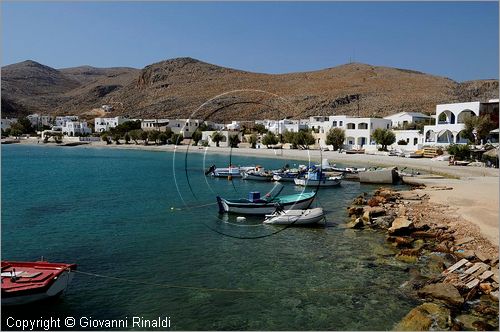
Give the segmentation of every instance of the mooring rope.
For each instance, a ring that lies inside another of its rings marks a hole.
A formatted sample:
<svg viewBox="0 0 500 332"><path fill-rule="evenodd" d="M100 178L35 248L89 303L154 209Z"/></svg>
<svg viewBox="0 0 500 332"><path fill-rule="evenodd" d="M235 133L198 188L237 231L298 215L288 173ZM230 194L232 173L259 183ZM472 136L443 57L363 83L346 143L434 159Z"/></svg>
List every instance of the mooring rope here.
<svg viewBox="0 0 500 332"><path fill-rule="evenodd" d="M132 279L128 278L111 276L99 274L79 270L75 270L72 272L84 275L101 278L125 282L165 288L171 288L189 290L193 290L209 292L243 293L259 293L282 292L293 292L297 293L306 292L321 292L326 293L337 292L360 291L365 291L368 289L379 288L377 289L387 288L385 289L393 288L386 285L379 285L355 287L333 288L319 288L299 289L293 288L255 289L233 288L216 288L184 285L180 285L164 283L158 283L141 280Z"/></svg>

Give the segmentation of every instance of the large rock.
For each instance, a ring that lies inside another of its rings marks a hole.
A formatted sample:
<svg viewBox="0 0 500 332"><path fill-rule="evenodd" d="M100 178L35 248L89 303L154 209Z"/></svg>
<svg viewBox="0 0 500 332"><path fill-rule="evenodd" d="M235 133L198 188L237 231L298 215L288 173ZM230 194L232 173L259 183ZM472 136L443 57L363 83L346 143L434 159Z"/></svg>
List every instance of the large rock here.
<svg viewBox="0 0 500 332"><path fill-rule="evenodd" d="M348 208L348 215L351 216L353 215L358 216L362 215L364 211L362 206L352 206Z"/></svg>
<svg viewBox="0 0 500 332"><path fill-rule="evenodd" d="M351 220L347 225L348 228L357 229L362 228L364 225L363 220L360 218L356 218L355 220Z"/></svg>
<svg viewBox="0 0 500 332"><path fill-rule="evenodd" d="M410 231L414 228L413 222L404 217L397 217L393 222L391 226L388 230L390 234L400 234L407 233Z"/></svg>
<svg viewBox="0 0 500 332"><path fill-rule="evenodd" d="M426 285L425 287L418 291L418 295L425 298L430 298L442 301L448 305L453 307L460 306L464 303L464 299L460 294L456 287L448 283L438 283L434 284Z"/></svg>
<svg viewBox="0 0 500 332"><path fill-rule="evenodd" d="M372 224L375 226L385 229L391 227L392 223L393 222L395 218L392 216L381 216L374 219L372 220Z"/></svg>
<svg viewBox="0 0 500 332"><path fill-rule="evenodd" d="M431 329L436 330L446 330L450 328L451 324L450 310L446 308L433 303L425 303L413 309L395 326L394 330L405 331L427 331Z"/></svg>

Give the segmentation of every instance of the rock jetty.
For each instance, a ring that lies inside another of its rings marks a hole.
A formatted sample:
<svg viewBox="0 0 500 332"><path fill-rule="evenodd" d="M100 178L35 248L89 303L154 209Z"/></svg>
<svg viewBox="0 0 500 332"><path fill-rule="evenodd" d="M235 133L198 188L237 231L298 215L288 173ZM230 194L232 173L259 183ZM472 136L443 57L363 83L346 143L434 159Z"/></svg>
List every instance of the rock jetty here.
<svg viewBox="0 0 500 332"><path fill-rule="evenodd" d="M393 329L398 330L498 330L499 263L497 247L482 237L479 232L451 212L448 207L431 202L427 195L412 191L396 191L391 188L378 188L371 197L365 193L355 198L351 206L347 208L347 213L350 218L345 227L361 230L365 228L376 229L387 233L386 241L396 249L395 259L407 263L412 279L399 287L406 294L422 303L409 312Z"/></svg>

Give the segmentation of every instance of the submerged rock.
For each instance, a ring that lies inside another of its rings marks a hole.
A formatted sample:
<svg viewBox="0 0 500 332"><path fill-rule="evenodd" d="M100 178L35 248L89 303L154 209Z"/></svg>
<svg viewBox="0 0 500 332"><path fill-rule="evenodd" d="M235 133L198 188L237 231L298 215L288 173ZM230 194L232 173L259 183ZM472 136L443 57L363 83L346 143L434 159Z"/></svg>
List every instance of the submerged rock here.
<svg viewBox="0 0 500 332"><path fill-rule="evenodd" d="M380 228L386 229L390 227L391 227L392 224L395 218L395 217L389 215L387 216L382 216L375 218L377 219L372 220L372 225L373 225Z"/></svg>
<svg viewBox="0 0 500 332"><path fill-rule="evenodd" d="M442 301L448 305L453 307L460 306L464 303L464 299L460 294L456 287L448 283L437 283L433 284L427 285L418 291L418 295L424 298L430 298Z"/></svg>
<svg viewBox="0 0 500 332"><path fill-rule="evenodd" d="M446 330L450 328L452 324L450 314L450 310L434 303L425 303L413 309L395 326L394 330L405 331L418 331L439 330Z"/></svg>

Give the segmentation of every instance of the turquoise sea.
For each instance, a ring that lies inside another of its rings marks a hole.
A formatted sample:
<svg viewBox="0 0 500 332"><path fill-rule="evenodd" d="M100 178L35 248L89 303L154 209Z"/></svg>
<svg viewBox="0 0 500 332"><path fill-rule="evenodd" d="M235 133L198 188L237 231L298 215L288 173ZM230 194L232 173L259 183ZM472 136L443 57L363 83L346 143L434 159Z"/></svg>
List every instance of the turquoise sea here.
<svg viewBox="0 0 500 332"><path fill-rule="evenodd" d="M227 166L230 156L216 154L156 152L108 149L7 145L1 147L2 157L1 220L2 260L37 260L42 256L50 261L76 263L80 271L114 278L97 277L86 274L77 274L64 296L58 300L14 309L2 308L2 328L6 318L91 317L95 319L123 319L138 316L151 319L169 316L173 330L389 330L416 304L397 290L409 278L405 264L395 260L383 234L369 230L357 231L343 228L348 204L362 192L372 192L376 187L344 181L341 187L319 191L317 203L327 211L327 225L311 228L289 228L272 235L282 228L261 225L259 218L250 218L244 223L236 222L235 217L219 216L215 196L246 197L249 191L269 192L273 184L247 181L205 178L203 170L212 164ZM231 163L239 165L261 165L267 168L276 168L299 161L231 156ZM288 183L282 193L292 193L301 190ZM236 238L265 236L255 239Z"/></svg>

